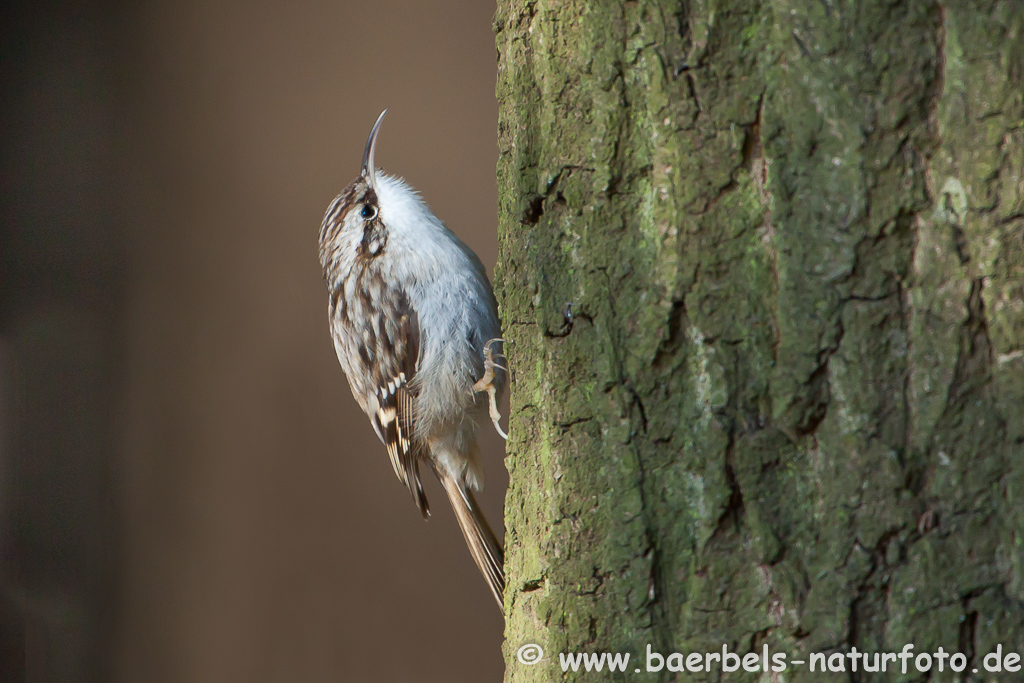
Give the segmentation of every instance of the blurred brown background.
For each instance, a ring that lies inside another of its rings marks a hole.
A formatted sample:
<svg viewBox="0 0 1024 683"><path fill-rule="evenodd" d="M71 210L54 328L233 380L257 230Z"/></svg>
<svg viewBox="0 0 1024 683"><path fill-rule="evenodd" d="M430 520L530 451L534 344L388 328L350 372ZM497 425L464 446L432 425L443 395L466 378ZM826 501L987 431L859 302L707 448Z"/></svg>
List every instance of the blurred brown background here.
<svg viewBox="0 0 1024 683"><path fill-rule="evenodd" d="M425 525L348 390L330 341L315 239L324 209L358 171L363 144L376 115L387 106L378 159L421 191L438 215L492 266L496 255L496 117L492 3L471 0L362 2L22 2L0 9L0 437L0 681L273 681L476 682L500 679L502 623L436 484L428 488L435 514ZM499 525L505 483L500 441L488 429L484 440L489 480L483 503L492 522Z"/></svg>

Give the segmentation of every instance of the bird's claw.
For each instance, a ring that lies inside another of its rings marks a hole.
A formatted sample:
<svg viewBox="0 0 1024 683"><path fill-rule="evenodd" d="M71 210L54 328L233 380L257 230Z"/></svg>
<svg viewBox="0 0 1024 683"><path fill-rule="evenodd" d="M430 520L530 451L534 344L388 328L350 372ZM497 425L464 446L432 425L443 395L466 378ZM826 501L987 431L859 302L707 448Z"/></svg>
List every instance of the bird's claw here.
<svg viewBox="0 0 1024 683"><path fill-rule="evenodd" d="M488 393L489 409L489 415L496 430L503 439L507 440L508 436L502 429L500 425L501 416L496 406L496 388L493 382L495 368L508 372L505 367L494 362L495 355L491 349L491 345L496 342L503 342L503 339L491 339L483 346L484 362L484 373L480 380L473 385L474 392L484 392ZM499 353L497 357L505 357Z"/></svg>

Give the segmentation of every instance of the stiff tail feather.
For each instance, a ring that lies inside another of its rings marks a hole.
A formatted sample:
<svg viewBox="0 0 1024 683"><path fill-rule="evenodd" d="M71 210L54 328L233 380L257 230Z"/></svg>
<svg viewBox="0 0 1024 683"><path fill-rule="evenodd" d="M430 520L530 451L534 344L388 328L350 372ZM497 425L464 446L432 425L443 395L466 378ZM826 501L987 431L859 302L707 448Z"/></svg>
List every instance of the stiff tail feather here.
<svg viewBox="0 0 1024 683"><path fill-rule="evenodd" d="M441 474L440 478L473 558L484 577L500 609L504 610L503 593L505 584L503 570L504 563L502 546L497 540L470 490L449 476Z"/></svg>

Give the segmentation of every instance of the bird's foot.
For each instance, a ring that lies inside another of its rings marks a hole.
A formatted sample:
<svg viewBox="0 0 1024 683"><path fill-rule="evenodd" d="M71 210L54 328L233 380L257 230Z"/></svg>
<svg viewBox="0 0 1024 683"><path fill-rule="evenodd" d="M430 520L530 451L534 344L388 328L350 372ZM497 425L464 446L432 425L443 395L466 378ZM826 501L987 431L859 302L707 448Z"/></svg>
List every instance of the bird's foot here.
<svg viewBox="0 0 1024 683"><path fill-rule="evenodd" d="M484 373L480 380L473 385L474 392L487 392L489 402L489 415L496 430L503 439L507 440L508 436L502 429L500 425L501 416L496 406L496 388L493 383L494 377L494 369L497 368L507 372L507 368L495 362L495 355L490 347L496 342L503 342L503 339L491 339L483 346L484 364ZM503 357L503 354L497 354L497 358Z"/></svg>

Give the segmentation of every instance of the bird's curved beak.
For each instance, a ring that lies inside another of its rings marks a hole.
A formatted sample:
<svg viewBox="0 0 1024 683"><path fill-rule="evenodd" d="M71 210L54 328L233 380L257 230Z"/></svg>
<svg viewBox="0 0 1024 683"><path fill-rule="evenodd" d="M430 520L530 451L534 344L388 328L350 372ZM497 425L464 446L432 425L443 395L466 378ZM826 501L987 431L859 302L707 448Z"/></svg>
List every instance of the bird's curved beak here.
<svg viewBox="0 0 1024 683"><path fill-rule="evenodd" d="M380 127L387 110L386 108L381 113L377 119L371 131L365 147L362 163L361 174L367 181L371 188L376 191L376 186L375 167L374 162L376 143Z"/></svg>

